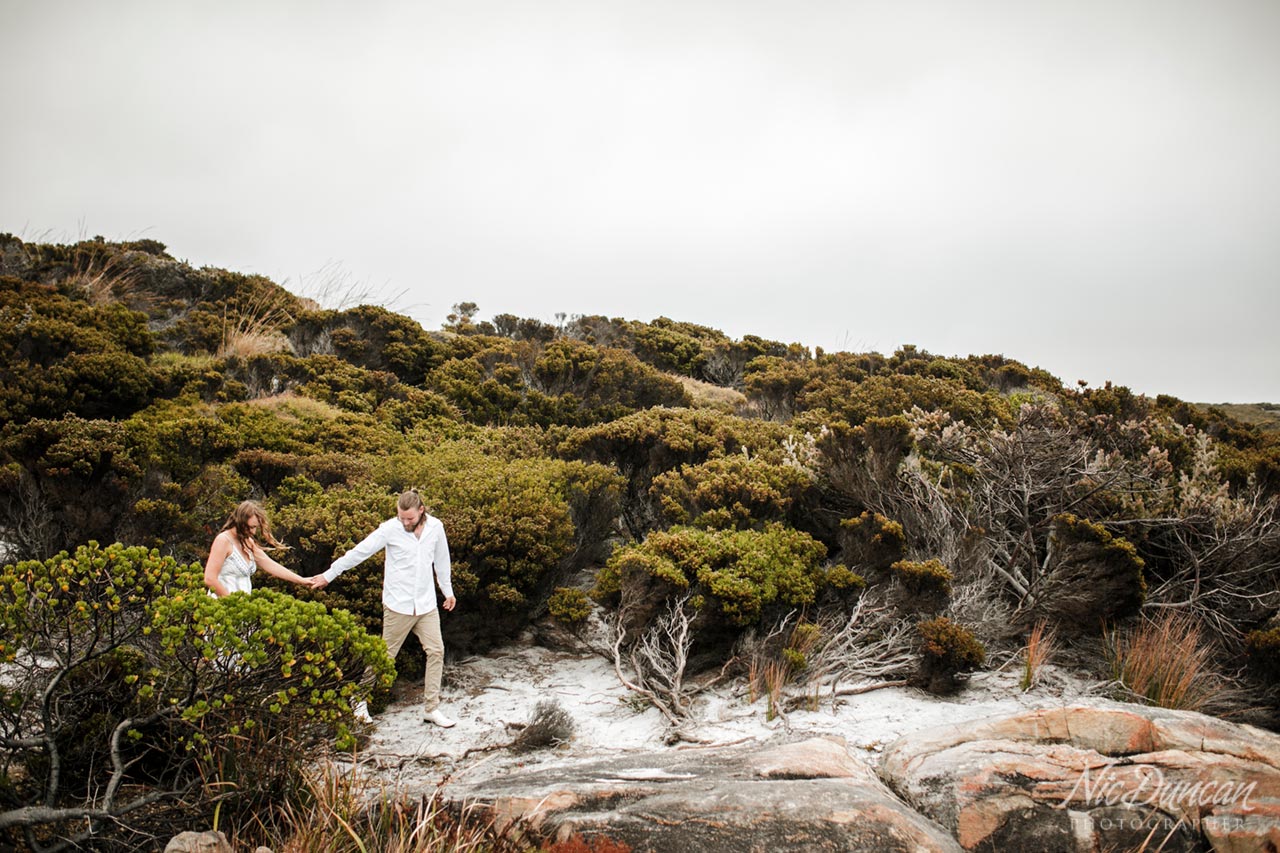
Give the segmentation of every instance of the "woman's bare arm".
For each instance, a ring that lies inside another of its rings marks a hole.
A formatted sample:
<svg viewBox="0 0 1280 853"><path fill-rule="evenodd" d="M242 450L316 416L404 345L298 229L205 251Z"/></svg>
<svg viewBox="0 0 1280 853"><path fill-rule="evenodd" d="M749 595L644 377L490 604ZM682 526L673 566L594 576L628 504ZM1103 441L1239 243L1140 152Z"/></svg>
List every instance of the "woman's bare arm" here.
<svg viewBox="0 0 1280 853"><path fill-rule="evenodd" d="M309 580L288 569L270 557L255 540L253 547L255 562L265 571L274 576L293 583L310 585Z"/></svg>
<svg viewBox="0 0 1280 853"><path fill-rule="evenodd" d="M219 579L219 575L223 564L229 553L230 547L230 537L219 533L215 538L210 548L210 552L204 568L204 583L217 597L224 597L229 593Z"/></svg>

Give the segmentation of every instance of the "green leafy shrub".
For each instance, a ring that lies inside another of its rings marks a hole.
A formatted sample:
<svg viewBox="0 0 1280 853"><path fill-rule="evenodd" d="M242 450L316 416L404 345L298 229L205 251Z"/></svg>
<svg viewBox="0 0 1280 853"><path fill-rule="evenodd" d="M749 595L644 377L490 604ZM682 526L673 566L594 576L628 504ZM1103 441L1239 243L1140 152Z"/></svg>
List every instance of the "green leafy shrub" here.
<svg viewBox="0 0 1280 853"><path fill-rule="evenodd" d="M669 523L720 528L759 527L769 522L785 520L793 505L811 483L808 473L797 467L739 454L711 459L697 465L683 465L678 469L662 473L654 478L651 494L663 520Z"/></svg>
<svg viewBox="0 0 1280 853"><path fill-rule="evenodd" d="M0 278L0 424L36 417L50 418L72 413L88 418L124 417L149 403L158 386L146 360L154 345L146 326L146 317L117 305L95 307L50 292L48 288Z"/></svg>
<svg viewBox="0 0 1280 853"><path fill-rule="evenodd" d="M511 425L589 424L614 419L640 408L658 405L684 405L688 400L680 383L649 366L625 350L597 347L581 341L560 338L546 344L487 337L455 338L453 356L427 379L431 388L441 394L472 423Z"/></svg>
<svg viewBox="0 0 1280 853"><path fill-rule="evenodd" d="M348 615L266 591L214 599L204 593L201 570L142 548L91 544L43 561L25 561L0 568L0 659L6 666L5 702L0 702L0 750L7 765L27 767L27 773L12 778L0 811L0 822L33 828L41 837L79 844L92 836L94 849L136 849L142 839L165 837L208 814L216 800L225 810L251 809L293 789L306 763L326 748L350 746L350 705L390 678L392 670L380 640L363 633Z"/></svg>
<svg viewBox="0 0 1280 853"><path fill-rule="evenodd" d="M395 493L375 482L325 488L305 475L285 477L267 504L271 512L273 532L291 546L287 564L301 575L309 577L326 571L333 561L354 546L384 521L395 514ZM382 555L378 555L353 568L324 590L315 594L317 599L332 608L342 608L354 614L366 630L380 633L382 620Z"/></svg>
<svg viewBox="0 0 1280 853"><path fill-rule="evenodd" d="M676 322L665 317L660 317L647 324L639 322L629 324L636 356L661 370L698 378L705 360L708 346L725 339L723 332L689 323Z"/></svg>
<svg viewBox="0 0 1280 853"><path fill-rule="evenodd" d="M21 557L46 557L85 540L111 537L132 503L127 499L144 475L136 448L131 447L126 428L117 422L84 419L69 415L60 419L35 419L0 430L0 511L0 528Z"/></svg>
<svg viewBox="0 0 1280 853"><path fill-rule="evenodd" d="M396 673L380 637L364 630L349 612L264 589L219 599L197 594L155 603L161 657L195 673L193 677L175 680L167 670L153 669L140 679L140 693L152 688L161 705L187 702L176 717L166 718L177 745L191 754L202 778L231 789L240 810L259 807L300 786L306 756L314 756L331 746L347 751L356 744L349 726L356 703L369 700L375 688L388 689ZM199 686L195 701L186 700L181 692L190 688L192 680Z"/></svg>
<svg viewBox="0 0 1280 853"><path fill-rule="evenodd" d="M615 419L636 410L656 406L680 406L689 402L680 383L646 364L625 350L595 347L579 341L563 339L546 344L533 363L535 387L549 396L562 399L560 423L588 424Z"/></svg>
<svg viewBox="0 0 1280 853"><path fill-rule="evenodd" d="M430 370L439 364L443 357L442 349L417 322L406 316L375 306L364 305L344 311L322 311L306 312L299 315L288 334L294 350L301 355L335 355L352 364L369 370L390 372L406 383L419 384Z"/></svg>
<svg viewBox="0 0 1280 853"><path fill-rule="evenodd" d="M374 478L387 484L394 494L413 486L419 488L445 526L453 562L453 585L460 602L445 628L446 640L463 647L481 647L509 636L527 621L529 615L571 574L599 557L617 512L620 483L616 475L603 466L538 457L503 458L485 453L482 445L468 439L448 439L421 453L405 454L382 460L374 467Z"/></svg>
<svg viewBox="0 0 1280 853"><path fill-rule="evenodd" d="M841 521L841 545L844 558L853 565L860 567L865 571L883 571L902 559L906 546L906 537L901 524L875 512L865 511L856 517Z"/></svg>
<svg viewBox="0 0 1280 853"><path fill-rule="evenodd" d="M834 378L822 383L811 383L797 396L796 405L801 412L821 410L855 427L868 419L894 417L917 407L926 412L937 410L945 411L955 419L972 424L983 424L995 421L1008 421L1012 414L998 393L972 390L951 379L932 376L888 374L870 376L860 382Z"/></svg>
<svg viewBox="0 0 1280 853"><path fill-rule="evenodd" d="M921 660L918 678L921 685L930 692L942 695L954 692L960 684L959 677L980 667L985 663L986 649L970 630L943 616L917 623L917 632L921 639Z"/></svg>
<svg viewBox="0 0 1280 853"><path fill-rule="evenodd" d="M895 578L909 595L918 600L936 602L935 606L944 603L951 593L952 574L937 558L922 562L902 560L894 563L890 568Z"/></svg>
<svg viewBox="0 0 1280 853"><path fill-rule="evenodd" d="M562 441L557 452L562 456L613 465L623 477L626 484L622 509L623 518L633 536L640 539L657 524L659 516L651 495L653 479L662 473L686 465L697 465L710 459L749 452L754 456L780 462L783 456L782 443L788 432L785 427L708 410L653 408L605 424L569 432Z"/></svg>
<svg viewBox="0 0 1280 853"><path fill-rule="evenodd" d="M570 626L580 625L586 621L591 611L590 600L585 591L577 588L559 587L552 594L548 600L548 610L552 617L561 623Z"/></svg>
<svg viewBox="0 0 1280 853"><path fill-rule="evenodd" d="M839 563L829 568L826 574L826 582L829 587L840 593L859 591L866 588L866 579Z"/></svg>
<svg viewBox="0 0 1280 853"><path fill-rule="evenodd" d="M813 603L826 579L821 564L827 549L805 533L779 524L769 524L762 530L704 530L680 526L650 534L644 542L618 549L599 573L594 595L632 610L636 624L644 624L654 610L675 593L687 590L704 597L725 625L741 628L758 622L768 607L776 604L797 607Z"/></svg>

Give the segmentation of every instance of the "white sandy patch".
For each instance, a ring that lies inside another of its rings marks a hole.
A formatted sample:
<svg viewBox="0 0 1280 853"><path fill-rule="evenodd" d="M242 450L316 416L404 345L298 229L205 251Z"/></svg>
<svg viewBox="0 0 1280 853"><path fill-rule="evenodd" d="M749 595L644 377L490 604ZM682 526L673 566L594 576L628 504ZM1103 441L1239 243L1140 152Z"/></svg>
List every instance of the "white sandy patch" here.
<svg viewBox="0 0 1280 853"><path fill-rule="evenodd" d="M537 646L511 646L450 665L446 670L442 709L458 723L445 730L422 721L421 686L402 685L392 705L374 720L361 760L410 792L436 786L443 778L472 782L506 772L628 752L691 748L689 743L669 745L671 729L664 716L619 683L611 662L597 655L554 651ZM780 736L832 735L844 738L852 752L874 765L884 747L905 734L927 728L1020 711L1078 703L1111 704L1088 686L1053 670L1053 688L1020 692L1016 672L975 673L967 689L953 697L940 698L914 688L885 688L853 696L822 699L818 710L797 710L769 720L764 698L749 704L742 684L722 686L699 696L685 734L711 744L761 742ZM567 745L520 754L503 748L517 736L519 726L528 722L536 704L543 699L557 700L575 721L575 734Z"/></svg>

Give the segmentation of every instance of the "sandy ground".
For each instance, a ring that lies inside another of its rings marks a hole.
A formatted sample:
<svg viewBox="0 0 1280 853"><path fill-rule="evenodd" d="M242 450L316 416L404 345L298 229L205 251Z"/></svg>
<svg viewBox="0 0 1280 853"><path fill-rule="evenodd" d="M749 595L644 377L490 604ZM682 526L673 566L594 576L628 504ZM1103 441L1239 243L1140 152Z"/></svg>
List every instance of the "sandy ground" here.
<svg viewBox="0 0 1280 853"><path fill-rule="evenodd" d="M422 720L421 685L398 684L394 702L366 729L368 736L360 761L408 794L434 787L443 780L472 782L510 771L625 752L689 748L689 744L669 744L670 726L661 713L646 704L619 682L611 661L595 654L559 651L521 643L446 666L442 709L459 722L444 730ZM1109 704L1092 685L1073 680L1064 672L1048 667L1046 685L1023 693L1018 686L1019 672L1014 668L974 674L967 688L954 697L940 698L914 688L886 688L848 697L824 698L818 710L797 710L769 720L764 698L750 704L743 684L728 684L700 695L684 731L700 741L723 745L818 735L841 736L853 752L875 765L883 748L904 734L927 728L1018 711L1080 703ZM529 720L537 702L556 699L575 721L575 736L565 745L516 755L504 747Z"/></svg>

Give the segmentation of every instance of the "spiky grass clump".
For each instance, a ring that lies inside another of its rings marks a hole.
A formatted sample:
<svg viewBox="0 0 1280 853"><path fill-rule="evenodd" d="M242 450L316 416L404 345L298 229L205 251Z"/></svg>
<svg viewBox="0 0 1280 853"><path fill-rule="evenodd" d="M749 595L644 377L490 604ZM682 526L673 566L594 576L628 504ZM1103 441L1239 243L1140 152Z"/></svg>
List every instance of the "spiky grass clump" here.
<svg viewBox="0 0 1280 853"><path fill-rule="evenodd" d="M1223 680L1213 667L1213 648L1204 637L1202 625L1194 616L1174 610L1168 610L1156 617L1143 619L1137 626L1127 630L1108 631L1106 651L1114 679L1127 697L1143 703L1171 709L1202 711L1223 696Z"/></svg>
<svg viewBox="0 0 1280 853"><path fill-rule="evenodd" d="M1027 644L1023 652L1023 669L1019 687L1025 693L1038 683L1043 666L1051 659L1056 649L1056 631L1049 627L1046 620L1040 620L1032 629L1028 637Z"/></svg>
<svg viewBox="0 0 1280 853"><path fill-rule="evenodd" d="M536 705L529 724L523 728L512 744L512 751L523 752L562 745L572 739L575 729L575 724L572 717L559 702L552 700L541 700Z"/></svg>

